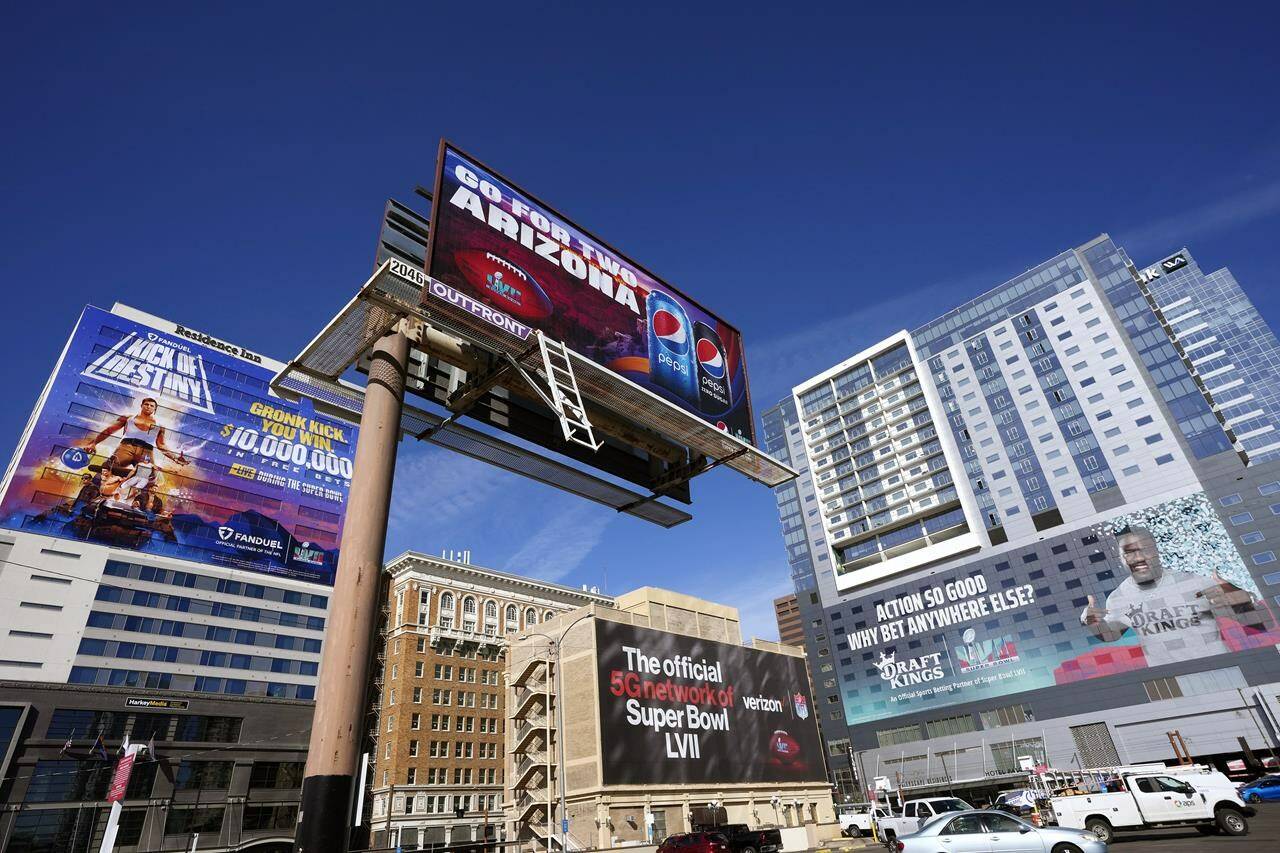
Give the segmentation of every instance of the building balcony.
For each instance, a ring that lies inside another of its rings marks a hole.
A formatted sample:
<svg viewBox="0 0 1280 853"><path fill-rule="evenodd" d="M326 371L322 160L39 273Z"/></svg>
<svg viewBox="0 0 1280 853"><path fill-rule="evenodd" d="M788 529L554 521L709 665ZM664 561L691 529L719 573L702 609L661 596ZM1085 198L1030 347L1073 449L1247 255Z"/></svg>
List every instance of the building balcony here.
<svg viewBox="0 0 1280 853"><path fill-rule="evenodd" d="M474 623L439 623L425 629L432 647L438 647L444 643L477 645L483 647L492 647L505 652L507 642L505 638L497 634L496 626L490 625L481 630Z"/></svg>

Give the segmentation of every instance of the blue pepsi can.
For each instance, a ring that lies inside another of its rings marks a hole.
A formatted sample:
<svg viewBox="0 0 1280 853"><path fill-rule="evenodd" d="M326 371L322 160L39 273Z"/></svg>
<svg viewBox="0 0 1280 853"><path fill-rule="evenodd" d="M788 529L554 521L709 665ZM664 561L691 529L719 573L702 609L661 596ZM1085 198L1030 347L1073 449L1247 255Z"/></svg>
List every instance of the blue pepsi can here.
<svg viewBox="0 0 1280 853"><path fill-rule="evenodd" d="M694 367L692 332L690 321L683 307L668 294L653 289L646 299L648 322L648 350L651 382L696 407L699 400Z"/></svg>

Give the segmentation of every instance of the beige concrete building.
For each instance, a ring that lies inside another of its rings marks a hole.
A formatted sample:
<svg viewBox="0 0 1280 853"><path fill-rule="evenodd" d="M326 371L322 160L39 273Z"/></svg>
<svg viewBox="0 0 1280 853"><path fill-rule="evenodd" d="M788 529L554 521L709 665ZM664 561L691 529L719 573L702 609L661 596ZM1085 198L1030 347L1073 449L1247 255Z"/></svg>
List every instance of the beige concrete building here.
<svg viewBox="0 0 1280 853"><path fill-rule="evenodd" d="M605 604L607 596L475 566L465 562L411 552L396 557L387 565L389 608L385 648L375 685L380 698L376 714L376 758L371 779L373 846L403 846L407 849L501 837L504 818L504 738L507 718L503 682L508 644L517 633L532 637L556 616L586 604Z"/></svg>
<svg viewBox="0 0 1280 853"><path fill-rule="evenodd" d="M529 844L536 850L560 850L561 817L568 818L568 850L656 843L669 834L688 830L711 806L724 822L783 827L785 849L804 849L838 833L829 783L825 779L820 738L813 727L815 781L689 783L685 784L606 784L606 761L618 762L618 744L606 745L602 738L601 649L597 648L597 622L610 622L742 647L738 610L662 589L643 588L618 597L612 607L602 601L555 616L540 629L555 638L520 636L512 641L507 656L507 707L511 709L506 737L506 790L508 838ZM756 640L750 648L774 653L812 697L802 652L794 647ZM796 699L803 721L811 712ZM558 768L564 763L563 792ZM563 704L556 701L562 688ZM614 749L611 760L603 753Z"/></svg>

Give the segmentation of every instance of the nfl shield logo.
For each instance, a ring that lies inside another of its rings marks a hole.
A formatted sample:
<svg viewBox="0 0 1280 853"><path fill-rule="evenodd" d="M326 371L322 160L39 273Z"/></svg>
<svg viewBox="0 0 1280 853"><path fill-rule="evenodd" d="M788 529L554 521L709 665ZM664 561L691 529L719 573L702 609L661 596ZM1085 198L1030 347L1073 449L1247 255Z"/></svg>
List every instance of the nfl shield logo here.
<svg viewBox="0 0 1280 853"><path fill-rule="evenodd" d="M793 698L796 713L799 718L803 720L809 716L806 697L800 693L796 693Z"/></svg>

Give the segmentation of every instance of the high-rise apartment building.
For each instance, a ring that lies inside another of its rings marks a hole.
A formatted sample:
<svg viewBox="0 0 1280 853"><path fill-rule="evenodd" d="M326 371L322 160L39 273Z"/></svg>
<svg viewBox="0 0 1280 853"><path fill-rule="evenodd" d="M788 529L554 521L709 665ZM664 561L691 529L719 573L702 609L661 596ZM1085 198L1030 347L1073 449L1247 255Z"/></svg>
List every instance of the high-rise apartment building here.
<svg viewBox="0 0 1280 853"><path fill-rule="evenodd" d="M775 618L778 626L780 642L787 645L797 646L803 648L804 644L804 636L803 623L797 598L795 594L791 594L774 599Z"/></svg>
<svg viewBox="0 0 1280 853"><path fill-rule="evenodd" d="M765 414L767 448L801 471L800 481L777 491L798 597L811 596L805 639L815 672L829 751L852 743L863 780L882 776L919 791L995 786L1025 758L1065 766L1174 758L1168 734L1177 729L1197 758L1227 767L1263 747L1261 723L1278 719L1279 631L1273 612L1280 573L1269 572L1280 531L1280 466L1270 461L1275 340L1226 271L1203 277L1184 252L1141 272L1108 237L1062 253L914 331L897 333L795 387L793 395Z"/></svg>
<svg viewBox="0 0 1280 853"><path fill-rule="evenodd" d="M1235 436L1235 446L1255 462L1280 457L1280 342L1226 267L1206 275L1186 248L1139 272L1140 286L1195 377L1204 386L1213 407Z"/></svg>
<svg viewBox="0 0 1280 853"><path fill-rule="evenodd" d="M389 561L388 624L377 687L380 699L374 726L377 749L373 769L372 831L375 846L457 845L485 839L501 839L503 823L504 741L506 722L503 676L508 645L514 634L536 637L539 625L559 614L591 603L607 604L612 600L594 591L581 590L410 551Z"/></svg>

